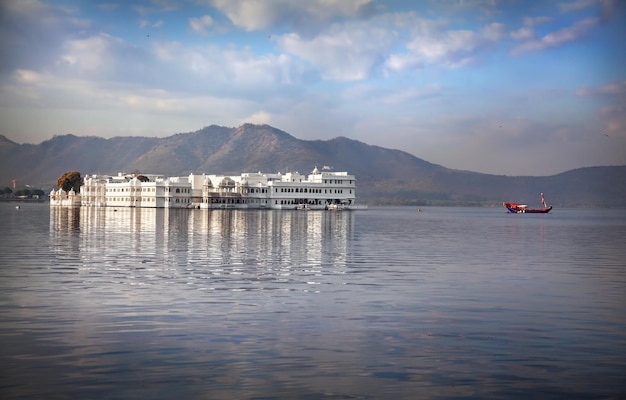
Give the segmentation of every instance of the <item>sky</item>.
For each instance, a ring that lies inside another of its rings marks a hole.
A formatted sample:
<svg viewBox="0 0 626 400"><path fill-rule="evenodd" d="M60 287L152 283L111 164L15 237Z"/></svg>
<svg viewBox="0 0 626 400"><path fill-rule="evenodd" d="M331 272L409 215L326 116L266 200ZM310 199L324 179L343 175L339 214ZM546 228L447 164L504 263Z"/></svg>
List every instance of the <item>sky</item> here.
<svg viewBox="0 0 626 400"><path fill-rule="evenodd" d="M372 145L401 150L444 167L500 175L551 175L586 166L626 165L626 2L619 0L421 0L149 0L139 1L1 0L0 5L0 134L18 143L40 143L57 135L163 137L197 130L210 125L236 127L245 123L268 124L303 140L326 140L342 136Z"/></svg>

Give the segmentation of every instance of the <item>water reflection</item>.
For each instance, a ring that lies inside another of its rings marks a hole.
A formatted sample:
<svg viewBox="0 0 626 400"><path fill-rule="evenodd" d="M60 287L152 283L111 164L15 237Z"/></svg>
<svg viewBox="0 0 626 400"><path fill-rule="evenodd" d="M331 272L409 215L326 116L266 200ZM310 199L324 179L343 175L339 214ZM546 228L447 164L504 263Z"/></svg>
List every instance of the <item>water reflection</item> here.
<svg viewBox="0 0 626 400"><path fill-rule="evenodd" d="M54 249L59 272L63 274L55 284L54 299L38 299L48 304L46 312L55 314L55 326L46 324L44 315L22 314L43 330L64 367L66 382L79 381L89 383L76 390L56 389L75 397L92 396L118 384L133 387L141 397L170 397L161 391L176 387L172 397L245 398L264 393L287 398L298 392L323 393L329 379L350 366L362 364L361 346L339 353L334 347L345 347L356 338L367 338L363 329L350 335L341 332L349 325L366 323L348 319L344 323L338 318L352 307L344 295L320 296L320 287L326 285L326 293L337 293L342 286L348 257L348 240L353 229L354 213L314 211L286 211L122 209L50 209L50 246ZM35 360L47 369L56 363L38 356ZM39 349L35 354L44 354L50 350ZM99 380L100 376L107 376L107 384ZM147 387L141 383L146 380L153 384ZM133 391L124 394L133 398Z"/></svg>
<svg viewBox="0 0 626 400"><path fill-rule="evenodd" d="M155 278L186 279L188 284L199 284L201 279L213 278L213 282L219 282L219 277L241 275L246 287L253 281L286 282L293 278L294 271L308 278L300 277L310 284L316 281L313 277L327 271L338 274L345 270L348 251L348 240L352 230L354 213L314 211L305 212L299 211L194 210L89 208L51 208L50 213L50 243L65 268L80 268L84 270L112 269L134 271L134 278L143 278L134 283L151 284ZM137 271L144 271L140 277Z"/></svg>
<svg viewBox="0 0 626 400"><path fill-rule="evenodd" d="M517 218L485 209L430 209L420 214L405 208L371 209L364 213L280 211L131 209L96 208L68 209L35 207L29 213L0 207L7 234L0 243L0 398L399 398L610 398L624 394L624 311L626 214L611 214L608 221L590 211L580 211L581 218L555 213L546 218Z"/></svg>

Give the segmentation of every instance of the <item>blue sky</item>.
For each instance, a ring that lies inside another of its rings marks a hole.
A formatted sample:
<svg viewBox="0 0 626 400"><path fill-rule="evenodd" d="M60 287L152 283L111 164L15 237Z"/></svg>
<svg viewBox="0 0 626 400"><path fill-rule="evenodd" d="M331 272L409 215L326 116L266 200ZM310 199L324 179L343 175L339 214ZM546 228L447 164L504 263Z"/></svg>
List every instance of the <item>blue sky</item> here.
<svg viewBox="0 0 626 400"><path fill-rule="evenodd" d="M0 5L0 134L19 143L38 143L60 134L115 136L162 136L194 131L211 124L235 127L247 122L266 123L307 141L343 136L374 145L403 150L425 160L451 168L506 175L549 175L580 167L602 165L626 165L626 2L616 0L511 1L483 0L400 1L354 0L157 0L133 1L3 0Z"/></svg>

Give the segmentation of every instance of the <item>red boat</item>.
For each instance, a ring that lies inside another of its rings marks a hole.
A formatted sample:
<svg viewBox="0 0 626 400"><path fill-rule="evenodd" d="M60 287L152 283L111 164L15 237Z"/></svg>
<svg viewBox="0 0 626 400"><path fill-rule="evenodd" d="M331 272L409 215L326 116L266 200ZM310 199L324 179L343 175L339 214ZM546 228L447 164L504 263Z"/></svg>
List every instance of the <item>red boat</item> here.
<svg viewBox="0 0 626 400"><path fill-rule="evenodd" d="M541 193L541 204L544 206L540 208L531 208L526 205L519 204L515 203L510 203L504 202L503 205L511 213L548 213L553 207L546 204L543 193Z"/></svg>

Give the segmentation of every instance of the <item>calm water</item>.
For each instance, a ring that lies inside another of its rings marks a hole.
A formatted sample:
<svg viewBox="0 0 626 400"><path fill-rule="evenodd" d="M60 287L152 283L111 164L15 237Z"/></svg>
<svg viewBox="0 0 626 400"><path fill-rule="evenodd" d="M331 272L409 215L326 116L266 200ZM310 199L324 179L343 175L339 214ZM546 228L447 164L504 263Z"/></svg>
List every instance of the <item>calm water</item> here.
<svg viewBox="0 0 626 400"><path fill-rule="evenodd" d="M592 399L626 398L626 211L558 209L547 215L509 215L499 208L425 208L421 213L412 208L373 208L361 212L90 209L51 209L45 204L0 203L0 398L145 399L151 398L262 399L564 398Z"/></svg>

